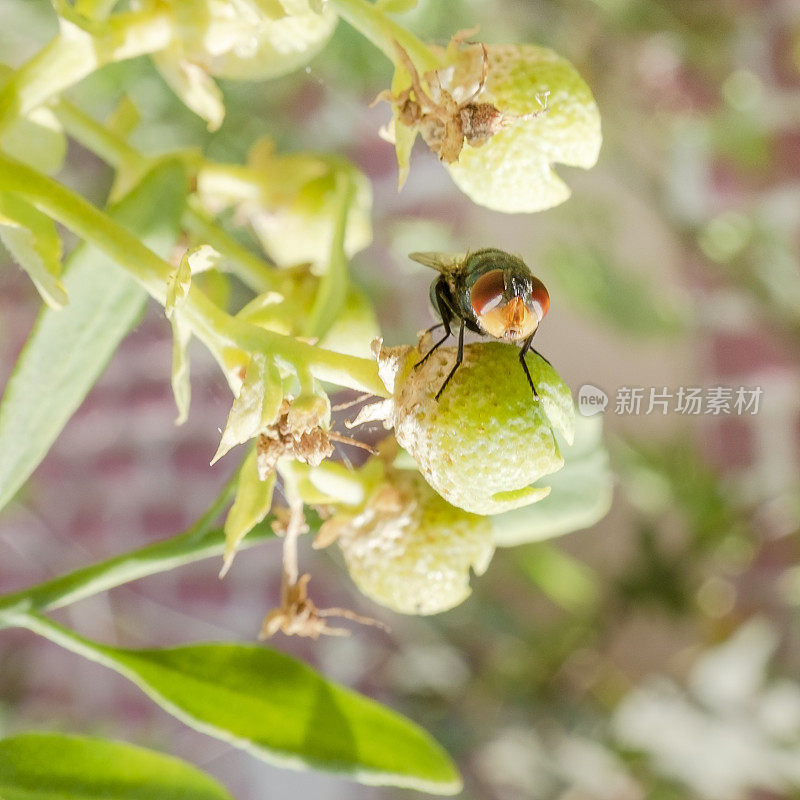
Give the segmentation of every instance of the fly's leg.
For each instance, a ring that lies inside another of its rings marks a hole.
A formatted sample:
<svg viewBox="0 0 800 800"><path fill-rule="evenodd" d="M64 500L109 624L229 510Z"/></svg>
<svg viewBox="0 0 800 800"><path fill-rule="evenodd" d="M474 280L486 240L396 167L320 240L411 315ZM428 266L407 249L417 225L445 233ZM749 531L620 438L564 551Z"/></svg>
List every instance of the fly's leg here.
<svg viewBox="0 0 800 800"><path fill-rule="evenodd" d="M532 340L535 334L535 330L524 342L519 354L519 359L531 389L535 397L538 399L538 394L531 377L525 358L526 353L531 349ZM537 351L533 350L538 355L539 355Z"/></svg>
<svg viewBox="0 0 800 800"><path fill-rule="evenodd" d="M435 291L436 303L442 322L432 327L429 331L441 326L445 328L445 333L443 337L432 346L419 362L415 364L414 369L416 369L425 363L430 356L448 339L451 334L451 329L450 325L453 315L448 304L443 294L446 290L443 283L440 281L436 283Z"/></svg>
<svg viewBox="0 0 800 800"><path fill-rule="evenodd" d="M550 361L545 357L537 350L533 348L529 348L531 349L529 350L538 356L550 366L552 367L552 365Z"/></svg>
<svg viewBox="0 0 800 800"><path fill-rule="evenodd" d="M463 345L465 325L465 321L462 319L460 327L459 336L457 356L455 364L440 388L435 397L435 400L438 401L441 395L463 360Z"/></svg>

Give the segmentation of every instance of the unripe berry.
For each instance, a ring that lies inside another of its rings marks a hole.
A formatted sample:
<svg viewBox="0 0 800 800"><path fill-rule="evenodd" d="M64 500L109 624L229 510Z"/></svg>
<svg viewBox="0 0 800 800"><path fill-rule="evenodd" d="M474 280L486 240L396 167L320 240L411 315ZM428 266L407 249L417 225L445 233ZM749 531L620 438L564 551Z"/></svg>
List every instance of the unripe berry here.
<svg viewBox="0 0 800 800"><path fill-rule="evenodd" d="M534 396L519 362L519 350L512 345L498 342L483 342L465 345L463 361L438 401L434 397L455 363L456 347L440 347L417 369L421 351L411 347L381 348L378 357L382 378L393 395L389 417L394 426L397 440L412 456L429 484L453 505L477 514L495 514L538 501L549 493L549 487L531 485L564 465L553 431L554 427L571 443L574 424L574 407L569 390L549 363L536 354L528 353L527 364L538 395Z"/></svg>
<svg viewBox="0 0 800 800"><path fill-rule="evenodd" d="M338 541L351 576L360 590L375 601L401 613L426 615L445 611L461 603L469 594L470 569L481 575L488 566L494 551L491 526L488 519L453 507L435 492L417 472L408 470L388 470L385 482L375 492L361 512L340 528Z"/></svg>

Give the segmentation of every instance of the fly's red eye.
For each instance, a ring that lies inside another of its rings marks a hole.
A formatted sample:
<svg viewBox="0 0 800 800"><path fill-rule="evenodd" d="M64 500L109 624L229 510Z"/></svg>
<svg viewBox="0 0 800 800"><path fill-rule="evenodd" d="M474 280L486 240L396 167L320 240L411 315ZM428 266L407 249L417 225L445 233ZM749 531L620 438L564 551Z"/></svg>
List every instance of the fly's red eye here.
<svg viewBox="0 0 800 800"><path fill-rule="evenodd" d="M505 289L505 283L503 270L497 269L490 271L478 278L471 288L470 295L471 304L476 315L481 316L500 306L503 302L503 297Z"/></svg>
<svg viewBox="0 0 800 800"><path fill-rule="evenodd" d="M540 323L549 310L550 301L548 292L543 283L534 276L531 280L532 285L530 297L527 301L526 304L536 316Z"/></svg>

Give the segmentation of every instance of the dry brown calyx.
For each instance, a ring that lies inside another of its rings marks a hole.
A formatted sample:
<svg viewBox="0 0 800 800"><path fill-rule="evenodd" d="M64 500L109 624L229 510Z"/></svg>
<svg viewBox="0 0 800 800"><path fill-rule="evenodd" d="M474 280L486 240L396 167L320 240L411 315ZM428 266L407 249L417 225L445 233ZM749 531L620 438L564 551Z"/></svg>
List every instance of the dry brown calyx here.
<svg viewBox="0 0 800 800"><path fill-rule="evenodd" d="M315 467L334 452L330 432L321 426L321 416L313 410L299 410L288 401L284 399L276 421L257 437L257 465L260 478L264 480L271 474L280 458L287 456Z"/></svg>
<svg viewBox="0 0 800 800"><path fill-rule="evenodd" d="M401 62L411 78L411 86L398 94L385 90L378 95L372 105L385 99L396 108L396 122L418 131L428 146L445 163L457 162L465 142L475 148L483 145L503 128L522 120L534 118L547 111L546 98L536 97L541 107L527 115L507 115L490 102L475 102L485 87L489 69L488 49L482 42L468 43L483 49L481 73L476 90L465 100L458 102L449 90L443 87L438 70L426 72L424 78L431 91L425 91L418 71L407 53L396 40L395 45ZM456 32L448 50L456 49L474 30Z"/></svg>
<svg viewBox="0 0 800 800"><path fill-rule="evenodd" d="M319 609L308 596L307 587L311 577L307 572L292 583L284 571L283 580L281 606L270 612L263 621L259 639L267 639L279 631L287 635L297 635L317 639L321 635L345 636L350 634L349 629L331 626L327 618L340 618L388 629L381 622L358 614L350 610L342 608Z"/></svg>
<svg viewBox="0 0 800 800"><path fill-rule="evenodd" d="M287 635L297 635L316 639L321 635L346 636L351 632L345 628L331 626L328 620L332 618L346 619L362 624L375 626L388 630L384 624L371 618L360 615L348 609L336 607L321 610L308 596L308 585L311 576L307 573L299 575L298 564L297 541L300 535L308 531L301 499L289 496L289 509L277 514L277 519L273 526L276 534L283 537L283 563L280 606L267 614L262 624L259 639L267 639L279 631Z"/></svg>

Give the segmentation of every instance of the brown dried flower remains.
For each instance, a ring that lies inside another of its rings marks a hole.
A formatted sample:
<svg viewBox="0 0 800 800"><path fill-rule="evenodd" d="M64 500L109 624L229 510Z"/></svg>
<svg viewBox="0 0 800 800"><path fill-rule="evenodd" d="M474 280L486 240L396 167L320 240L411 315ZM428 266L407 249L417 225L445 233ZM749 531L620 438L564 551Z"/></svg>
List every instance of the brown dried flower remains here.
<svg viewBox="0 0 800 800"><path fill-rule="evenodd" d="M481 47L483 55L481 75L476 89L468 99L459 103L450 91L443 87L438 71L434 70L424 74L424 81L432 88L429 94L423 87L421 77L408 54L396 40L395 45L401 62L409 74L412 83L408 88L396 95L387 90L380 93L372 104L386 100L396 107L397 122L418 131L428 146L443 162L452 163L457 161L465 143L475 147L483 145L503 128L521 120L534 118L547 111L546 98L536 97L541 107L536 111L523 115L507 115L490 102L475 102L484 89L489 70L488 50L483 43L470 43ZM454 36L451 44L456 47L475 31L461 31Z"/></svg>
<svg viewBox="0 0 800 800"><path fill-rule="evenodd" d="M257 463L259 475L263 481L272 472L281 457L288 456L313 466L318 465L334 452L329 432L319 425L319 421L310 415L296 414L288 401L284 400L276 420L267 430L259 435L257 443Z"/></svg>
<svg viewBox="0 0 800 800"><path fill-rule="evenodd" d="M321 635L345 636L350 634L349 629L332 626L328 623L327 618L336 617L382 628L388 630L384 624L374 619L357 614L349 609L339 608L319 609L308 596L307 586L311 576L307 573L292 582L284 572L281 606L270 612L263 621L259 638L266 639L280 631L286 635L297 635L316 639Z"/></svg>

